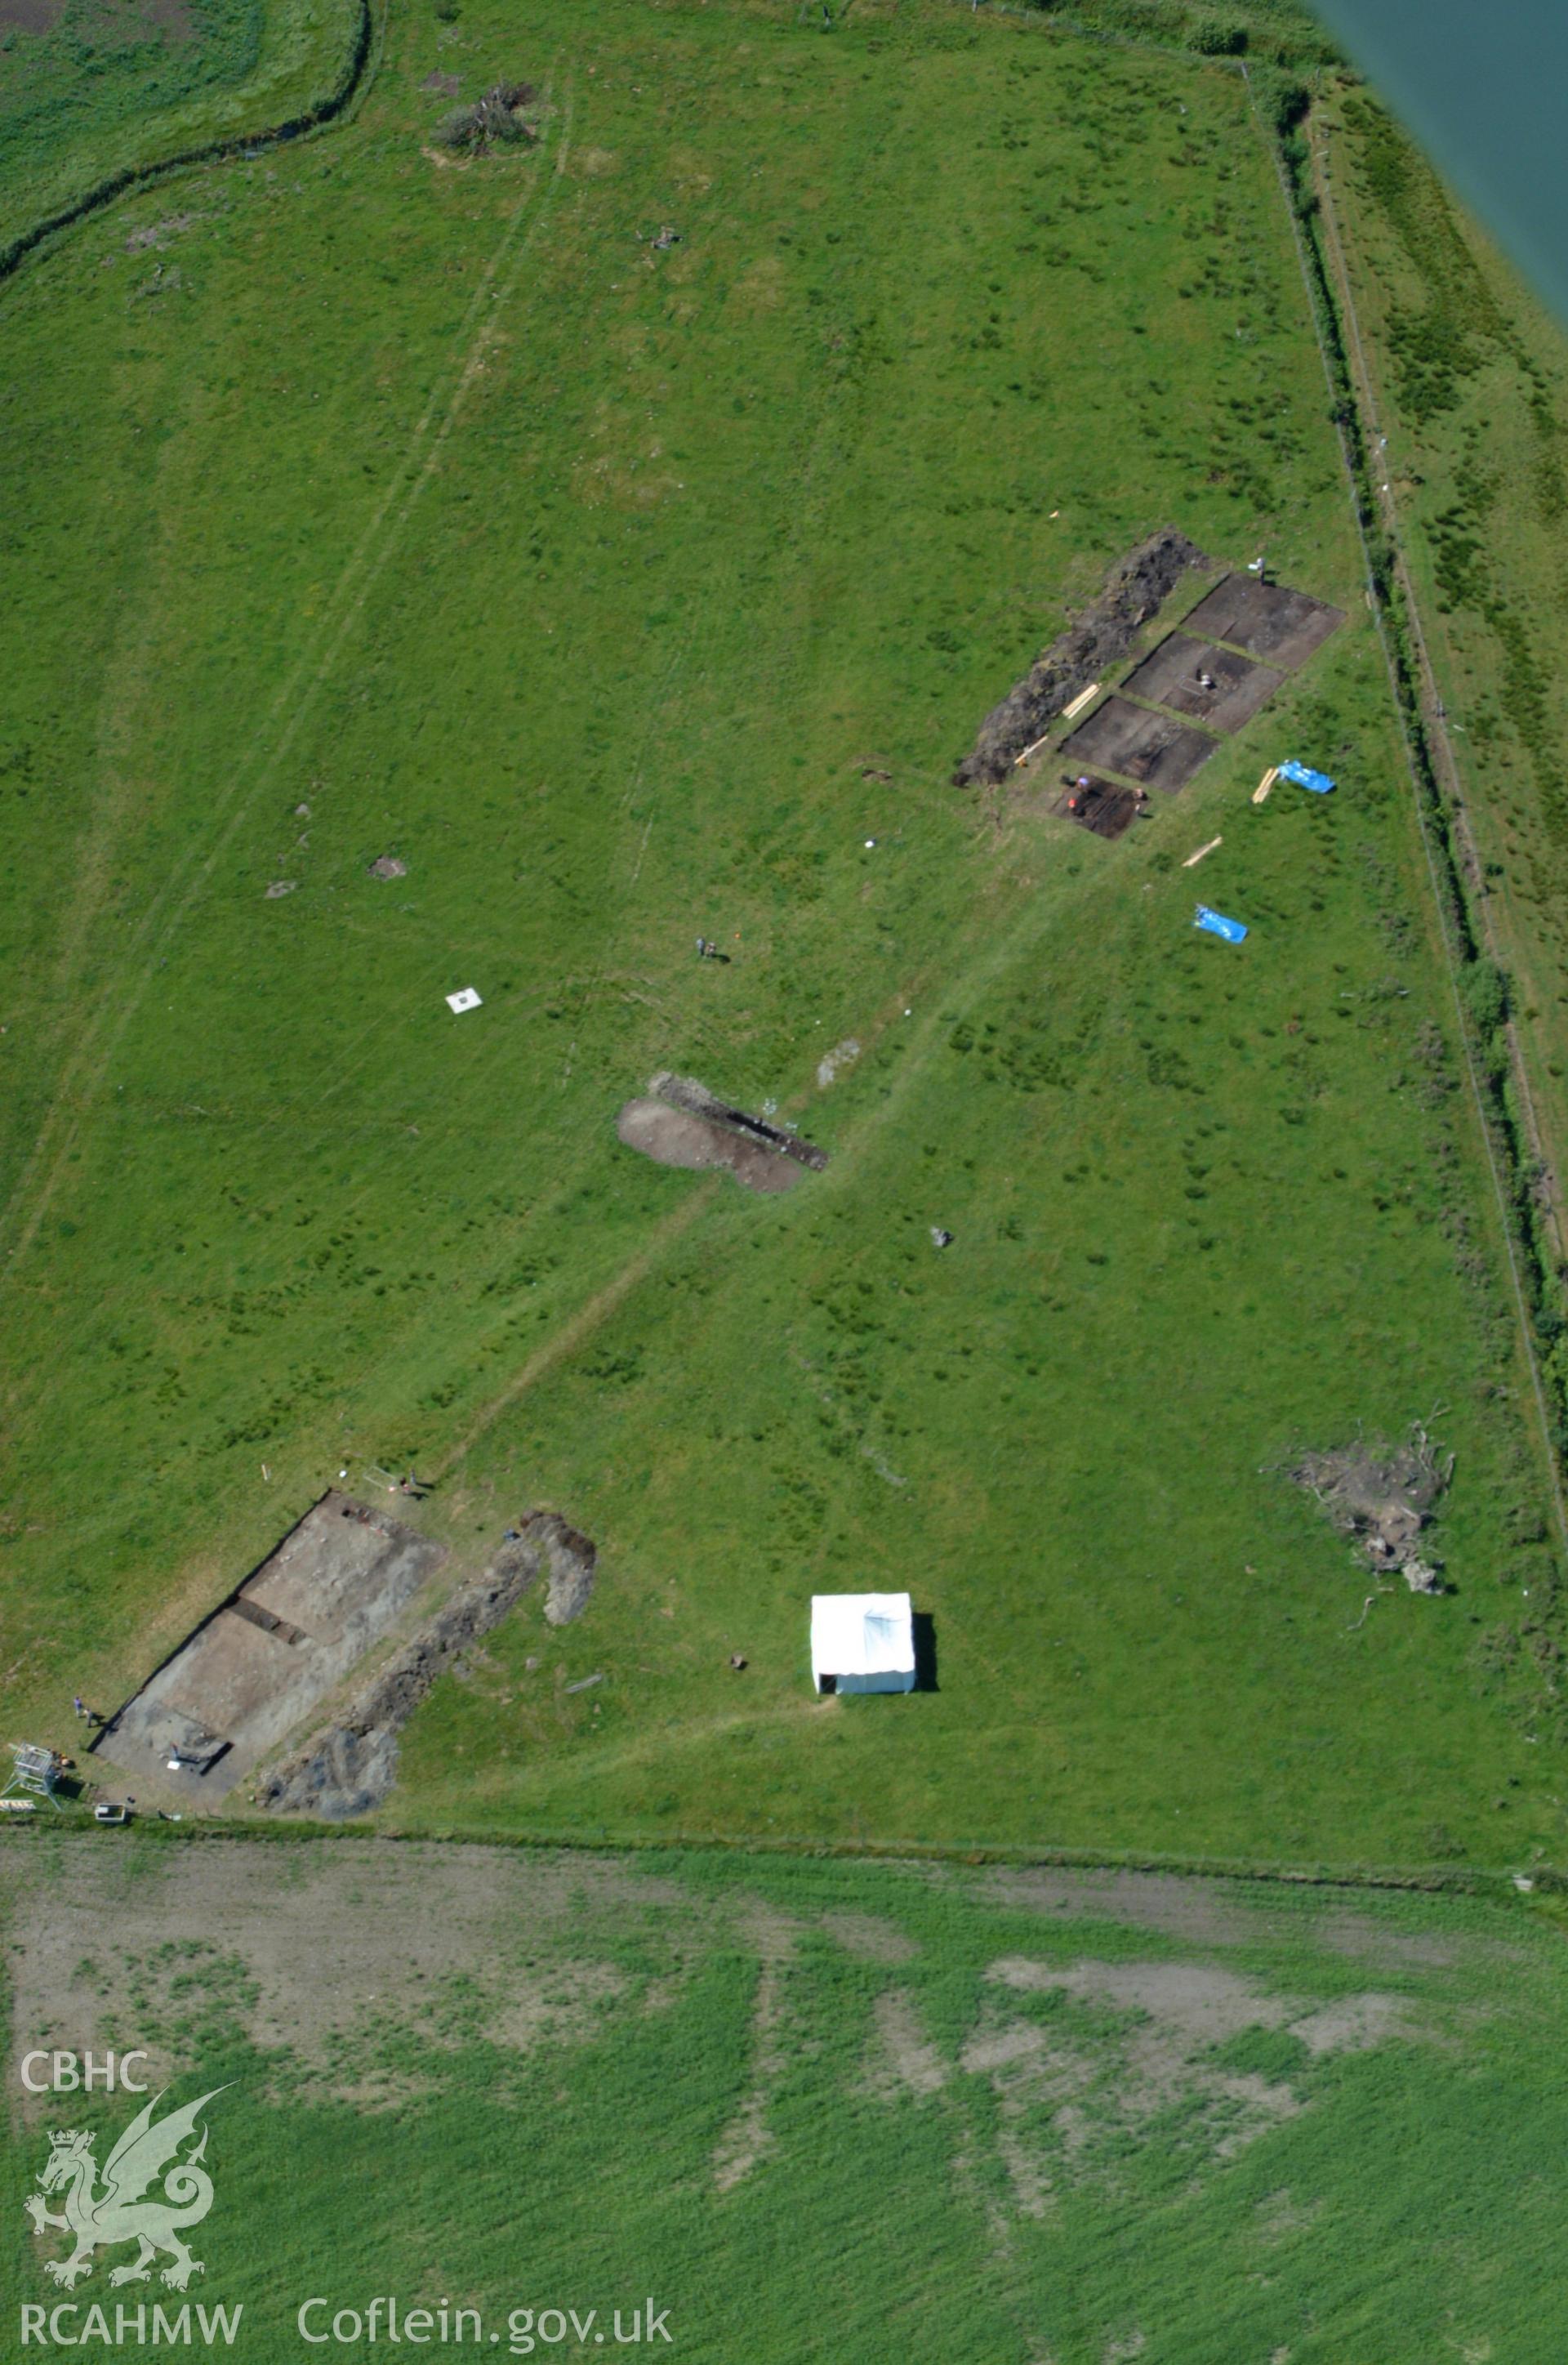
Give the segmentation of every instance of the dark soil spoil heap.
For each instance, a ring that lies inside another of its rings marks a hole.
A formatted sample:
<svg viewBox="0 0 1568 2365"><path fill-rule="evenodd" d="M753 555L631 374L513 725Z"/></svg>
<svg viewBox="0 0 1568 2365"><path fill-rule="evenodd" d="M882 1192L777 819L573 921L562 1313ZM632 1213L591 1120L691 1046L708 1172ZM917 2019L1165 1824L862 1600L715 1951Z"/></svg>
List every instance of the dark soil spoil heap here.
<svg viewBox="0 0 1568 2365"><path fill-rule="evenodd" d="M1056 640L982 724L973 750L954 773L955 785L998 784L1005 779L1017 757L1041 736L1072 697L1128 655L1140 630L1154 617L1187 569L1209 567L1207 556L1176 530L1167 527L1137 547L1113 570L1099 599Z"/></svg>

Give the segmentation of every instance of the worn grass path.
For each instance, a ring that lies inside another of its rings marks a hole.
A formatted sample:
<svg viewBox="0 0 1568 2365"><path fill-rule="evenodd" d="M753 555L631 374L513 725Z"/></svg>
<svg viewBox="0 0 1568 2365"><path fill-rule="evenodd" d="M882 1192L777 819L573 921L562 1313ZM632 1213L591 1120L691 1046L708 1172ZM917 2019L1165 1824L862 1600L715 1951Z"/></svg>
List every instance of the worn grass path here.
<svg viewBox="0 0 1568 2365"><path fill-rule="evenodd" d="M555 111L553 76L543 94L550 140L481 274L458 334L463 356L454 381L429 402L316 623L313 641L277 691L260 728L233 758L231 777L212 801L207 845L196 840L172 869L140 921L118 973L74 1024L75 1040L62 1055L43 1126L0 1218L0 1242L6 1241L0 1286L33 1242L77 1140L83 1114L100 1097L113 1059L162 962L262 797L273 788L316 701L335 668L435 469L511 304L531 248L543 230L570 155L570 91ZM116 855L112 793L80 880L57 973L56 1002L62 1010L72 1007L82 951L102 910L104 880Z"/></svg>

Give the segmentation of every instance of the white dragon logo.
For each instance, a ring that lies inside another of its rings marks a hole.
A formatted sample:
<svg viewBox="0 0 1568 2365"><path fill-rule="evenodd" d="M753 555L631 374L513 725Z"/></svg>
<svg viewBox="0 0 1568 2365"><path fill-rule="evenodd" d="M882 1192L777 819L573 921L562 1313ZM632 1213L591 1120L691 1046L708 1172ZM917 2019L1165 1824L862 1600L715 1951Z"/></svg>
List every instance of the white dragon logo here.
<svg viewBox="0 0 1568 2365"><path fill-rule="evenodd" d="M199 2115L221 2087L154 2123L153 2113L162 2094L154 2095L119 2137L103 2168L101 2190L93 2134L79 2129L51 2130L50 2156L37 2180L42 2195L65 2191L63 2214L51 2214L38 2193L23 2202L37 2235L54 2227L73 2234L76 2246L70 2258L44 2262L46 2273L68 2290L92 2273L95 2248L135 2240L140 2246L138 2258L110 2271L111 2286L147 2281L157 2254L167 2253L172 2262L161 2274L162 2284L181 2292L205 2266L192 2256L180 2234L205 2219L213 2200L213 2181L200 2163L206 2151L207 2129L184 2161L176 2157L180 2146L196 2130ZM142 2198L162 2171L163 2198Z"/></svg>

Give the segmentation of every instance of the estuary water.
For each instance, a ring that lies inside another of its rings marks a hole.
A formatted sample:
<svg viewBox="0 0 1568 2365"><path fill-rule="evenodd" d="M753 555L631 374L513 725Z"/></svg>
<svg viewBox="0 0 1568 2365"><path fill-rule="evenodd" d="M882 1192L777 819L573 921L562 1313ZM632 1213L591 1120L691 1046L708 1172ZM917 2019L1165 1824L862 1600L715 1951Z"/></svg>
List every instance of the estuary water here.
<svg viewBox="0 0 1568 2365"><path fill-rule="evenodd" d="M1568 0L1313 0L1317 15L1567 327L1568 311Z"/></svg>

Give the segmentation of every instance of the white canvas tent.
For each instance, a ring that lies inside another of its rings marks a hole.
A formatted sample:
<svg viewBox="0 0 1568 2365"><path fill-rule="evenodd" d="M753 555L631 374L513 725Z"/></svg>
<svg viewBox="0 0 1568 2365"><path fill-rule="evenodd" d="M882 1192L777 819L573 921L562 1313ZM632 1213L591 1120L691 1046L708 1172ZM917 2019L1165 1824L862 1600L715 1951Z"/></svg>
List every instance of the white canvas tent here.
<svg viewBox="0 0 1568 2365"><path fill-rule="evenodd" d="M914 1687L915 1670L911 1596L906 1593L867 1593L812 1597L811 1642L813 1681L817 1692L909 1692Z"/></svg>

